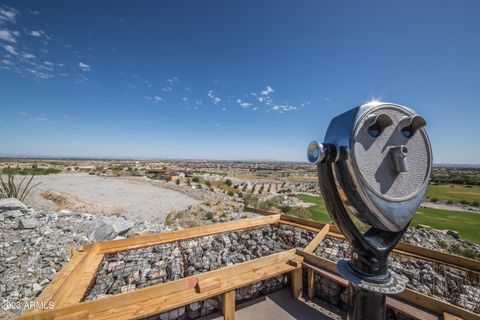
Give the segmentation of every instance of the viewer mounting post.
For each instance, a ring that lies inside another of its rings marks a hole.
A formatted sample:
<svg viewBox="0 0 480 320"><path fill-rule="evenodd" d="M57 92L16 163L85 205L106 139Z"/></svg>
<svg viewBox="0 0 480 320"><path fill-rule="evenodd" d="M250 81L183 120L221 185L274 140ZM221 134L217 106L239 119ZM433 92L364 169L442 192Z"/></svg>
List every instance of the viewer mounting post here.
<svg viewBox="0 0 480 320"><path fill-rule="evenodd" d="M307 157L309 162L317 165L320 188L330 215L352 246L352 255L350 260L340 260L337 264L337 268L341 275L349 281L349 319L386 319L386 294L397 294L405 290L405 283L395 274L388 270L388 255L403 235L426 192L432 165L432 155L431 146L425 129L426 121L412 110L393 103L371 102L341 114L332 120L327 130L323 145L315 140L308 146Z"/></svg>

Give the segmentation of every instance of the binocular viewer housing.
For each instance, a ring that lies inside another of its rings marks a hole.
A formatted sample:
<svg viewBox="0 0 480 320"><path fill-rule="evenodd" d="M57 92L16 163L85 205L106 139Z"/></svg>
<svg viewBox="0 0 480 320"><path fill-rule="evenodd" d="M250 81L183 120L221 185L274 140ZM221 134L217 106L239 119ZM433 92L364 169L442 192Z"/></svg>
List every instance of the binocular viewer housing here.
<svg viewBox="0 0 480 320"><path fill-rule="evenodd" d="M307 157L309 162L317 165L320 188L330 215L352 246L352 254L350 260L338 260L337 265L338 272L349 281L348 297L350 306L348 320L370 319L377 320L386 319L386 295L399 293L404 290L405 284L402 279L388 270L388 256L405 232L426 192L432 165L432 149L425 129L426 121L410 109L393 103L371 102L350 110L334 118L329 125L323 143L314 140L307 148ZM370 227L366 232L361 232L351 215Z"/></svg>
<svg viewBox="0 0 480 320"><path fill-rule="evenodd" d="M407 226L425 194L432 165L432 154L430 142L425 129L426 121L410 109L393 103L372 102L352 109L334 118L329 125L323 143L314 141L308 146L307 153L308 161L313 164L320 164L328 159L332 164L334 179L334 187L338 193L344 206L361 221L375 228L388 231L398 232ZM319 175L320 180L326 178Z"/></svg>

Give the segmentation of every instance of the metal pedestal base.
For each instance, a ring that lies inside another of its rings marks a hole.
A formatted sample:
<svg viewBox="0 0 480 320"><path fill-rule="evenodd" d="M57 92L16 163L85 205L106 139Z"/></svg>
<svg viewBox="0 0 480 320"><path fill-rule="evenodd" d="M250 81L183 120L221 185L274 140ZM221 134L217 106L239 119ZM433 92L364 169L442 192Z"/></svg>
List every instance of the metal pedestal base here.
<svg viewBox="0 0 480 320"><path fill-rule="evenodd" d="M348 289L348 299L350 308L348 314L348 319L351 320L365 319L372 320L382 320L386 319L386 295L384 294L374 292L361 288L350 283Z"/></svg>
<svg viewBox="0 0 480 320"><path fill-rule="evenodd" d="M356 320L364 319L375 320L383 320L386 316L386 294L397 294L401 292L405 289L405 283L401 280L397 274L390 272L391 276L387 282L383 283L378 283L366 280L368 277L355 271L351 266L349 260L340 260L337 264L337 268L339 272L345 279L349 280L348 295L350 311L347 319Z"/></svg>

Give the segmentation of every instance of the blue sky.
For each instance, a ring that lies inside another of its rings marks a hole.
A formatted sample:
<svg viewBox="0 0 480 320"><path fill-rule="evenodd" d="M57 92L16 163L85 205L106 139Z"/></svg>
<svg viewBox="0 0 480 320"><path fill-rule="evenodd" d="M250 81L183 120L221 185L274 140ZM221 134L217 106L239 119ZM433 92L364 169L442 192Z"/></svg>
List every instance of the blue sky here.
<svg viewBox="0 0 480 320"><path fill-rule="evenodd" d="M305 160L306 145L313 139L322 139L331 118L355 106L375 98L409 106L426 117L436 163L480 163L480 7L479 1L439 1L74 1L0 1L0 154L9 155L157 158Z"/></svg>

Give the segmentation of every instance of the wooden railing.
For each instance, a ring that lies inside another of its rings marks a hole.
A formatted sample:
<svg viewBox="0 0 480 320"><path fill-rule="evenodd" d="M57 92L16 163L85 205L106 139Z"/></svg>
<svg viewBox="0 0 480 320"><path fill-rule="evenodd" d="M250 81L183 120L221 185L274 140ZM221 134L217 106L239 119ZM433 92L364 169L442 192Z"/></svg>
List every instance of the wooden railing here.
<svg viewBox="0 0 480 320"><path fill-rule="evenodd" d="M19 319L137 319L165 312L212 297L221 296L223 314L225 319L235 319L235 290L242 287L283 274L290 273L292 296L298 299L303 293L302 269L308 269L307 295L313 297L314 274L325 277L342 285L347 285L346 280L337 275L335 263L312 254L324 237L330 235L341 237L333 226L291 216L270 213L262 217L247 219L172 232L105 242L84 246L83 251L73 251L72 259L63 268L36 300L46 306L50 302L54 304L54 309L30 311L22 315ZM149 287L85 302L81 302L90 287L105 254L220 233L262 226L271 224L285 224L306 229L316 233L315 237L303 250L293 249L212 271ZM467 319L480 319L478 315L445 302L407 289L397 298L388 298L388 306L398 311L417 319L432 319L442 317L446 311L446 319L449 314ZM449 257L445 254L440 256L442 260L463 268L477 271L480 263ZM421 256L434 257L434 253L406 246L398 251Z"/></svg>

